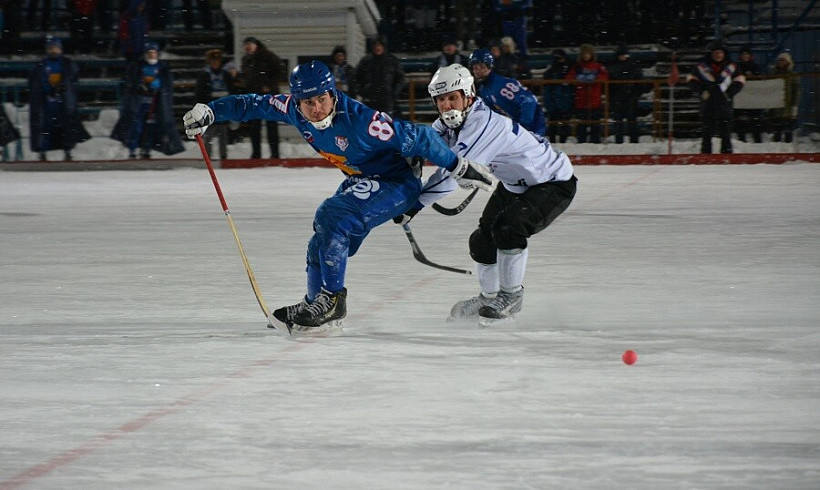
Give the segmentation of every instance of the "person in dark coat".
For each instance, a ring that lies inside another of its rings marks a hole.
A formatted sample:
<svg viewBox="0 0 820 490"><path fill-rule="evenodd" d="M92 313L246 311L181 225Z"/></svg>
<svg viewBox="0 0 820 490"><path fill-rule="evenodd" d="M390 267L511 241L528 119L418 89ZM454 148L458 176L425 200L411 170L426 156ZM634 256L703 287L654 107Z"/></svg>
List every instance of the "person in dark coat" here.
<svg viewBox="0 0 820 490"><path fill-rule="evenodd" d="M128 0L126 9L121 13L118 30L118 40L122 56L129 62L141 59L146 38L149 28L148 18L145 12L146 6L146 0Z"/></svg>
<svg viewBox="0 0 820 490"><path fill-rule="evenodd" d="M346 49L340 45L335 47L331 54L331 62L328 66L333 73L337 89L345 92L352 97L356 97L355 68L348 63Z"/></svg>
<svg viewBox="0 0 820 490"><path fill-rule="evenodd" d="M440 55L432 62L428 68L429 73L433 75L439 68L451 65L456 63L464 66L468 66L468 57L462 54L458 50L458 46L456 41L452 39L449 39L444 41Z"/></svg>
<svg viewBox="0 0 820 490"><path fill-rule="evenodd" d="M254 93L262 95L279 92L278 87L280 82L285 81L283 66L279 57L271 51L258 39L254 37L247 37L244 41L245 54L241 60L242 76L245 86L245 90L249 93ZM261 159L261 135L262 121L254 120L249 122L252 150L251 159ZM279 140L278 123L274 121L264 121L267 132L267 139L271 154L270 158L279 158Z"/></svg>
<svg viewBox="0 0 820 490"><path fill-rule="evenodd" d="M75 62L62 54L62 43L58 38L48 37L46 43L47 57L39 61L35 66L29 77L30 101L30 121L31 151L39 153L40 160L46 160L46 151L58 149L65 151L65 160L71 160L71 150L79 143L91 138L78 117L78 68Z"/></svg>
<svg viewBox="0 0 820 490"><path fill-rule="evenodd" d="M364 104L374 109L388 114L394 117L400 117L400 111L398 105L398 97L405 84L405 74L397 57L387 52L386 41L380 37L371 41L371 52L360 60L356 70L356 77L358 92Z"/></svg>
<svg viewBox="0 0 820 490"><path fill-rule="evenodd" d="M734 112L735 119L734 124L738 138L742 142L746 142L746 134L751 131L754 143L762 143L762 120L764 116L764 111L760 109L736 109ZM743 74L747 78L762 75L758 65L754 60L750 47L745 47L741 49L738 63L736 63L738 72Z"/></svg>
<svg viewBox="0 0 820 490"><path fill-rule="evenodd" d="M157 43L148 41L144 47L144 58L140 61L134 61L128 64L125 77L125 88L120 116L110 137L123 143L129 149L129 158L137 158L136 152L138 148L143 159L149 159L151 150L155 150L166 155L172 155L185 150L175 125L173 117L173 79L170 68L166 63L159 60L159 47Z"/></svg>
<svg viewBox="0 0 820 490"><path fill-rule="evenodd" d="M195 89L195 98L198 103L208 103L215 99L239 93L238 81L234 73L224 62L223 53L220 49L212 49L207 51L205 57L207 66L197 75ZM203 137L207 152L211 155L211 143L213 139L217 139L219 147L219 155L222 160L227 158L228 123L213 124Z"/></svg>
<svg viewBox="0 0 820 490"><path fill-rule="evenodd" d="M702 120L702 134L701 153L712 153L712 133L717 132L721 140L721 153L732 153L731 139L732 107L732 99L743 87L745 83L745 77L730 60L727 50L721 46L717 46L710 51L702 62L695 66L693 70L687 77L687 81L693 93L700 98L700 108Z"/></svg>
<svg viewBox="0 0 820 490"><path fill-rule="evenodd" d="M642 91L639 84L609 84L610 118L614 121L616 144L624 143L625 124L631 143L638 143L637 111L639 98ZM627 45L621 45L615 50L616 59L608 68L610 80L639 80L644 78L641 67L631 59Z"/></svg>
<svg viewBox="0 0 820 490"><path fill-rule="evenodd" d="M543 86L543 97L547 119L550 123L547 130L548 137L551 142L556 142L556 138L562 143L566 142L571 130L569 122L573 114L575 87L568 84L548 84ZM547 80L564 80L572 65L567 58L567 53L562 49L556 49L552 52L553 63L544 73L543 78Z"/></svg>

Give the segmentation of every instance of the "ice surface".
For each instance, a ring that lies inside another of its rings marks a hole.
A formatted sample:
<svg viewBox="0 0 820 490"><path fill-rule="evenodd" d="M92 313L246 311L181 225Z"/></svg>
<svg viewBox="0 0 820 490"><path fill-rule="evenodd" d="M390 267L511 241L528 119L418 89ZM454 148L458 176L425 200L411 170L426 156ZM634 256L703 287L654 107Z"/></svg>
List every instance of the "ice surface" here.
<svg viewBox="0 0 820 490"><path fill-rule="evenodd" d="M415 262L402 229L390 223L375 230L349 264L348 328L326 337L287 337L266 327L206 170L48 173L4 172L0 184L0 488L538 488L609 489L820 488L820 258L820 165L794 165L578 167L579 193L571 208L546 231L532 239L523 310L516 324L492 329L444 322L452 303L477 292L475 278L435 270ZM314 209L341 181L336 170L268 168L217 172L232 215L265 298L271 308L299 300L304 291L304 255ZM488 196L482 194L459 216L449 218L427 210L413 220L415 235L430 260L460 267L470 266L466 241ZM632 348L640 355L634 367L622 364L621 353Z"/></svg>

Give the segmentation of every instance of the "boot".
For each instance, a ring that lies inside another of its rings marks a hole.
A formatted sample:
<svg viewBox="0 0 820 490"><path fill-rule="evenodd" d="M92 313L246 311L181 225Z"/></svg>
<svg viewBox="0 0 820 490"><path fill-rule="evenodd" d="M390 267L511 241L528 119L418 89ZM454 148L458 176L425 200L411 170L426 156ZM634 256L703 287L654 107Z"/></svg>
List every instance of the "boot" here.
<svg viewBox="0 0 820 490"><path fill-rule="evenodd" d="M293 305L284 306L273 311L268 319L268 328L276 328L283 331L287 330L289 332L291 331L293 324L293 319L297 313L301 311L309 305L305 297L301 302Z"/></svg>
<svg viewBox="0 0 820 490"><path fill-rule="evenodd" d="M346 315L346 287L336 293L331 293L322 288L320 292L312 303L296 313L293 318L293 324L305 327L318 327L328 323L343 319Z"/></svg>
<svg viewBox="0 0 820 490"><path fill-rule="evenodd" d="M498 294L488 305L482 306L479 310L479 323L484 325L494 323L500 320L511 319L517 313L521 311L523 299L523 286L516 291L510 292L502 290Z"/></svg>
<svg viewBox="0 0 820 490"><path fill-rule="evenodd" d="M478 316L480 308L491 303L495 296L491 297L487 296L483 292L476 296L465 300L463 300L458 302L452 307L448 321L454 321L462 319L471 318Z"/></svg>

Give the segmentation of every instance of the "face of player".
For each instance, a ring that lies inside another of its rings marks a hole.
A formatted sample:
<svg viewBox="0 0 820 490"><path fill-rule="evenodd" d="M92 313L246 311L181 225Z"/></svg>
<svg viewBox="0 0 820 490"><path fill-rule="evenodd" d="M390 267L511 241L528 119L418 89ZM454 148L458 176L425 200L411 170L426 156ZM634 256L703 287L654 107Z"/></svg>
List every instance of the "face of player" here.
<svg viewBox="0 0 820 490"><path fill-rule="evenodd" d="M472 72L475 78L479 80L483 80L490 74L491 70L485 63L475 63L472 67Z"/></svg>
<svg viewBox="0 0 820 490"><path fill-rule="evenodd" d="M436 106L440 114L442 114L452 110L464 111L468 108L470 100L469 100L460 89L456 91L450 92L435 97Z"/></svg>
<svg viewBox="0 0 820 490"><path fill-rule="evenodd" d="M311 122L318 122L328 117L334 109L334 100L329 91L326 93L309 98L299 100L299 109L303 116Z"/></svg>

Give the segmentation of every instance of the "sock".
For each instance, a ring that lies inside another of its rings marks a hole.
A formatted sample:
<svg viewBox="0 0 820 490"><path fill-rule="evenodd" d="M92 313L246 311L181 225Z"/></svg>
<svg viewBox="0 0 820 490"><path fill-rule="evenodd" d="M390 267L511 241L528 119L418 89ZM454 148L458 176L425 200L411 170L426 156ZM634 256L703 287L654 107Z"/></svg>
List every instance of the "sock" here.
<svg viewBox="0 0 820 490"><path fill-rule="evenodd" d="M499 272L499 279L500 289L507 292L516 292L522 287L528 255L528 249L513 249L499 250L497 256L497 260Z"/></svg>

